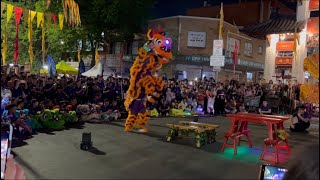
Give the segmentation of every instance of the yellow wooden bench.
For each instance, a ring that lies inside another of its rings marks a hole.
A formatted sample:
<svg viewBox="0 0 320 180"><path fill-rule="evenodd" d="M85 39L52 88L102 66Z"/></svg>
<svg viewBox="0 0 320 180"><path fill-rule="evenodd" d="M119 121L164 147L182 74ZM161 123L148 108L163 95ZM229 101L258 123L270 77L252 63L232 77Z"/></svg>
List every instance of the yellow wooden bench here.
<svg viewBox="0 0 320 180"><path fill-rule="evenodd" d="M191 134L195 134L196 138L195 137L196 143L196 147L200 147L205 144L210 143L215 141L215 135L216 135L215 131L216 127L203 126L201 127L196 125L188 124L184 123L186 124L167 124L167 125L170 129L167 136L167 141L169 141L173 140L180 135L179 134L179 133L184 136L188 136Z"/></svg>
<svg viewBox="0 0 320 180"><path fill-rule="evenodd" d="M215 129L219 128L219 125L210 124L206 123L202 123L187 121L179 121L179 123L183 125L187 125L191 126L190 125L204 128L211 127L211 128L215 128Z"/></svg>

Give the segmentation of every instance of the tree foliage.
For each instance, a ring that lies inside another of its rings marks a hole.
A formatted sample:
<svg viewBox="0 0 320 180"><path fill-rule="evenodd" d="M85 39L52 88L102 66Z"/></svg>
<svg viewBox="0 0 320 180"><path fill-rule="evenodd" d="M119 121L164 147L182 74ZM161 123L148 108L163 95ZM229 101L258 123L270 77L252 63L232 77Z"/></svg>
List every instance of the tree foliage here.
<svg viewBox="0 0 320 180"><path fill-rule="evenodd" d="M81 17L82 27L87 38L91 45L93 54L97 43L100 46L105 45L105 47L111 42L118 41L122 41L127 40L133 38L133 33L141 32L142 28L146 21L148 13L148 8L153 4L154 0L93 0L89 1L85 0L75 0L79 5ZM91 63L94 64L94 58Z"/></svg>
<svg viewBox="0 0 320 180"><path fill-rule="evenodd" d="M154 0L75 0L78 4L81 18L81 27L71 28L65 22L63 30L59 30L58 19L57 22L57 26L55 27L51 18L51 24L48 28L47 23L45 23L45 37L47 54L51 56L57 61L66 58L63 52L70 52L69 55L75 55L79 45L79 41L82 41L82 54L84 54L87 49L86 42L90 42L91 52L93 55L97 42L99 46L106 45L110 42L127 40L133 37L134 33L140 32L146 20L148 9L152 4ZM46 11L46 1L35 1L16 2L8 1L12 5L21 7L28 10L34 10L38 12L51 13L57 14L63 12L62 0L51 0L50 8ZM28 32L27 23L24 23L25 19L23 14L19 28L19 63L23 63L29 60L28 47L29 49ZM33 21L33 35L34 69L38 69L41 65L42 54L41 47L41 28L36 28L37 16ZM8 25L8 40L7 63L13 62L14 46L14 42L16 33L14 15L13 14ZM1 33L3 36L3 29L6 18L6 9L1 16ZM46 16L44 21L47 22ZM94 63L94 55L93 58Z"/></svg>

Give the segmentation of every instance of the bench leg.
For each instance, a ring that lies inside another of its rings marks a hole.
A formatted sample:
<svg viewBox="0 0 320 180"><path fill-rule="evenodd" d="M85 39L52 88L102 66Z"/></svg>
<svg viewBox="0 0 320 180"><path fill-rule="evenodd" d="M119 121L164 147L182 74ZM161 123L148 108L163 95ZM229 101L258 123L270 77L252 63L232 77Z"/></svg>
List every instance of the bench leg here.
<svg viewBox="0 0 320 180"><path fill-rule="evenodd" d="M221 150L223 153L225 149L229 138L225 137L223 145Z"/></svg>
<svg viewBox="0 0 320 180"><path fill-rule="evenodd" d="M175 139L175 138L178 134L178 130L174 129L170 129L167 136L167 140L168 142Z"/></svg>
<svg viewBox="0 0 320 180"><path fill-rule="evenodd" d="M200 133L196 133L196 147L198 147L198 148L207 143L207 133L206 132L202 132Z"/></svg>
<svg viewBox="0 0 320 180"><path fill-rule="evenodd" d="M234 155L237 155L237 138L233 138L233 143Z"/></svg>
<svg viewBox="0 0 320 180"><path fill-rule="evenodd" d="M290 150L287 138L285 141L286 147L286 149L288 153L289 156L290 154Z"/></svg>
<svg viewBox="0 0 320 180"><path fill-rule="evenodd" d="M215 130L211 130L213 131L206 131L207 138L207 142L208 144L211 143L215 142L217 140L215 138L216 134Z"/></svg>
<svg viewBox="0 0 320 180"><path fill-rule="evenodd" d="M264 148L262 153L260 157L260 160L264 160L264 156L266 152L267 148L267 145L264 145Z"/></svg>
<svg viewBox="0 0 320 180"><path fill-rule="evenodd" d="M244 135L246 136L248 140L248 144L250 148L252 148L252 144L251 140L250 135L251 134L247 133Z"/></svg>
<svg viewBox="0 0 320 180"><path fill-rule="evenodd" d="M201 146L201 141L200 134L197 133L196 136L196 147L200 148Z"/></svg>
<svg viewBox="0 0 320 180"><path fill-rule="evenodd" d="M274 147L275 159L275 163L278 164L279 162L279 153L278 148Z"/></svg>

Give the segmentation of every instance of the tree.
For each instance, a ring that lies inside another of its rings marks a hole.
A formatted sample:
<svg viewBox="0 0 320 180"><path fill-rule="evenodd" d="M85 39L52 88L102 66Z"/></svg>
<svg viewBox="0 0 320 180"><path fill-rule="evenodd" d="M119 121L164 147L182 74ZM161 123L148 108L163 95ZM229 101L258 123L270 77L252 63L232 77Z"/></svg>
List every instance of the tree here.
<svg viewBox="0 0 320 180"><path fill-rule="evenodd" d="M57 27L54 26L52 19L49 27L47 23L48 19L45 19L45 41L46 53L50 55L57 61L62 58L62 53L67 51L71 52L75 52L78 48L78 40L81 39L82 32L82 28L78 27L73 29L64 24L64 29L60 31L57 20ZM58 0L56 1L52 1L49 9L46 11L46 1L40 1L34 2L30 1L20 2L7 2L15 6L21 7L27 10L33 10L39 12L58 14L63 12L62 0ZM21 23L19 26L19 63L22 64L29 61L29 55L28 50L29 46L28 33L28 26L25 22L25 14L23 14L21 18ZM37 70L42 67L42 51L41 49L42 45L41 32L41 28L36 28L37 16L33 21L33 47L34 57L33 70ZM14 43L16 32L14 16L13 13L11 19L8 25L8 40L7 63L13 62L14 47ZM4 11L1 17L1 34L3 34L4 23L6 19L6 11Z"/></svg>
<svg viewBox="0 0 320 180"><path fill-rule="evenodd" d="M89 1L85 0L75 0L79 5L81 20L84 36L83 40L87 39L90 43L91 47L92 59L91 65L93 66L95 62L94 59L94 54L97 43L99 48L104 45L107 49L109 42L129 40L133 38L134 33L141 32L142 28L145 23L147 19L148 12L148 8L153 4L154 0L93 0ZM83 48L87 48L84 45Z"/></svg>
<svg viewBox="0 0 320 180"><path fill-rule="evenodd" d="M59 26L55 27L54 26L52 21L48 29L47 23L45 23L45 27L46 53L52 56L56 61L63 57L62 53L67 52L72 53L69 55L75 55L80 42L82 42L81 54L86 54L87 46L87 41L90 42L89 50L91 50L92 58L92 67L94 64L94 54L96 46L101 47L115 41L122 41L132 39L135 32L141 32L141 30L146 21L148 13L148 9L152 4L154 0L83 0L76 0L79 6L81 21L81 27L72 28L65 24L63 30L59 30ZM63 13L63 9L62 0L51 0L51 4L48 10L46 10L46 1L40 1L8 2L8 3L30 10L34 10L38 12L52 13L55 14ZM19 28L19 63L23 63L30 60L28 52L29 44L27 32L27 23L24 23L25 18L23 14ZM36 28L36 16L33 22L33 35L34 69L38 69L42 67L41 32L41 28ZM8 40L7 63L13 62L14 47L13 43L15 39L15 34L14 13L8 25ZM3 25L6 18L6 10L1 17L1 25ZM1 32L3 35L3 26L1 26ZM46 18L44 22L48 22ZM103 32L105 36L101 36Z"/></svg>

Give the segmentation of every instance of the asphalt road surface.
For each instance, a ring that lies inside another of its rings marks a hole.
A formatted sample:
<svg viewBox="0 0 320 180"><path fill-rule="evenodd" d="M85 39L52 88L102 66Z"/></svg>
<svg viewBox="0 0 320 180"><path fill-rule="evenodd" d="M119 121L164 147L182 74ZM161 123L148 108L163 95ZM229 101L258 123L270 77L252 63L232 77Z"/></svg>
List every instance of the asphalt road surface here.
<svg viewBox="0 0 320 180"><path fill-rule="evenodd" d="M166 142L166 135L168 131L166 123L174 123L180 120L190 120L192 119L170 118L165 118L151 119L148 126L150 131L144 134L134 133L125 133L123 126L124 122L120 121L107 124L86 124L82 127L76 127L61 131L57 131L50 133L39 133L32 138L26 141L26 145L12 149L16 155L16 159L23 167L27 175L27 179L210 179L257 179L259 171L259 166L263 163L259 158L262 151L263 141L267 136L267 131L266 126L250 124L248 128L252 129L251 137L254 147L249 149L244 141L238 149L238 155L234 156L232 149L227 149L224 153L220 152L223 140L223 135L227 130L230 122L227 118L221 117L213 117L198 120L201 122L207 122L219 125L217 138L217 142L206 145L200 148L196 148L194 137L180 138L171 142ZM293 152L306 144L319 141L318 128L313 128L309 134L304 134L290 133L289 144ZM90 151L84 151L80 150L80 145L81 137L83 132L91 132L94 149ZM285 154L279 157L285 167L287 164L288 158ZM315 126L319 127L318 121Z"/></svg>

